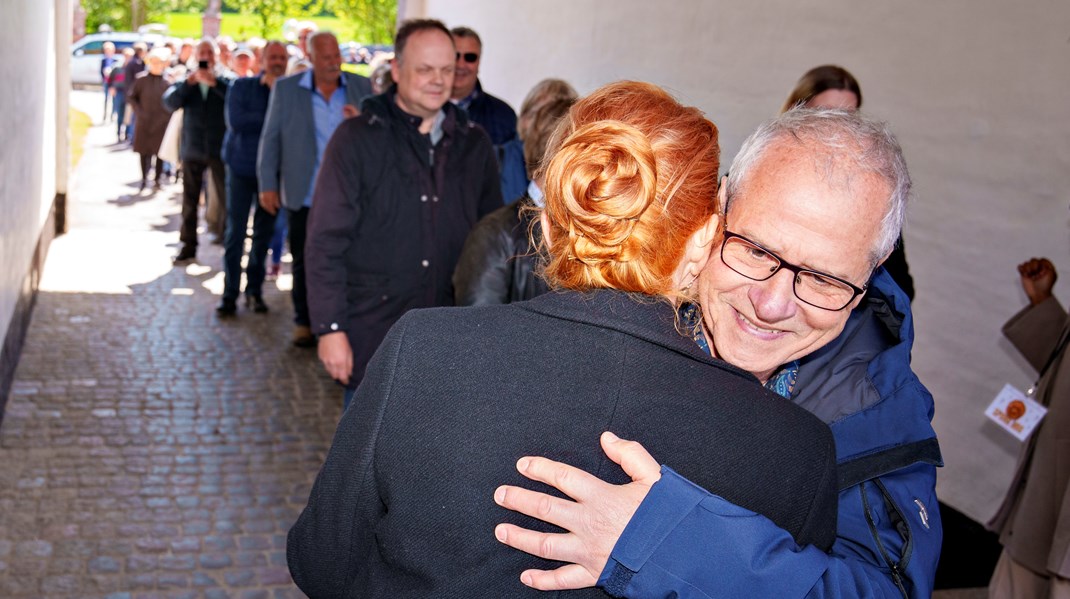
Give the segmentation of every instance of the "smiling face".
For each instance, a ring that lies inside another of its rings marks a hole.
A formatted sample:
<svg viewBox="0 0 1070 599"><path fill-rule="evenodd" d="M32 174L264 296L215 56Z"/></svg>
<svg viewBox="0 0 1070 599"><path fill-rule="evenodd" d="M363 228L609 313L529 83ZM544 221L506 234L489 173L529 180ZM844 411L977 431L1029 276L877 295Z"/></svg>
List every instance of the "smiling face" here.
<svg viewBox="0 0 1070 599"><path fill-rule="evenodd" d="M872 268L871 258L891 189L878 175L833 170L831 182L816 158L797 143L780 141L768 148L730 204L726 220L727 229L754 241L792 263L841 278L861 287L868 281ZM861 295L844 310L828 311L805 304L793 294L793 274L784 268L765 281L750 280L728 268L720 258L721 238L715 242L714 255L699 277L699 294L706 333L716 356L751 373L764 382L782 365L811 353L834 339L842 330L851 310L861 301Z"/></svg>
<svg viewBox="0 0 1070 599"><path fill-rule="evenodd" d="M427 29L414 32L408 40L401 57L391 62L397 89L396 101L399 107L406 113L426 119L433 118L448 100L453 85L456 49L450 36L436 29Z"/></svg>
<svg viewBox="0 0 1070 599"><path fill-rule="evenodd" d="M472 37L453 36L457 54L455 76L452 93L452 98L456 100L462 99L469 95L475 87L478 77L482 51L479 41ZM465 58L466 54L473 54L477 57L475 62L468 62Z"/></svg>

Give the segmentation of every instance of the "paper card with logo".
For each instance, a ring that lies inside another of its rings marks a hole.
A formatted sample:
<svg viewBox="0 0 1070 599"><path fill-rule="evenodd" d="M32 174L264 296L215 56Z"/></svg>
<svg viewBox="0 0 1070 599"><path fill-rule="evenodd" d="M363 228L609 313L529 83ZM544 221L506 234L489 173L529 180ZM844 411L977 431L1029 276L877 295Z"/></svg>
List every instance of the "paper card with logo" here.
<svg viewBox="0 0 1070 599"><path fill-rule="evenodd" d="M1006 384L990 405L986 411L986 416L1013 435L1021 441L1026 440L1040 422L1046 413L1047 409L1010 384Z"/></svg>

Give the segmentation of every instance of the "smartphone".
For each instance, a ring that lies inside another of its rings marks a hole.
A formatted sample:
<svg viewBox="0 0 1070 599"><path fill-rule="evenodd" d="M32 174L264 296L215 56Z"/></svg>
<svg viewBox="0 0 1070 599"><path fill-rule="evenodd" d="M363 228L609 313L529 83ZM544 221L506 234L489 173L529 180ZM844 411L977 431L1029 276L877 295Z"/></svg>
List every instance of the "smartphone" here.
<svg viewBox="0 0 1070 599"><path fill-rule="evenodd" d="M198 68L202 70L206 70L210 67L207 60L202 60L198 62Z"/></svg>

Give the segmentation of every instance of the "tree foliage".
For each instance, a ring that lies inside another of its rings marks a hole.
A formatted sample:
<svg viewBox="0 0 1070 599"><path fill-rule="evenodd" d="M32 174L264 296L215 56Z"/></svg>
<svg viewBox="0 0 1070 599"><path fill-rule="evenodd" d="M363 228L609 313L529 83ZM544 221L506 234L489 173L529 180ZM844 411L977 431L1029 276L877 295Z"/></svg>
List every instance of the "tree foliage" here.
<svg viewBox="0 0 1070 599"><path fill-rule="evenodd" d="M328 6L336 15L344 20L350 25L353 38L365 44L387 44L392 43L396 27L397 13L397 0L329 0Z"/></svg>
<svg viewBox="0 0 1070 599"><path fill-rule="evenodd" d="M288 19L333 14L344 20L351 30L336 34L349 33L353 39L366 44L387 44L392 42L397 20L397 0L222 0L223 11L232 10L255 17L258 25L257 34L263 37L277 37L281 25ZM133 31L142 24L163 21L169 12L204 12L209 0L80 0L87 14L86 32L95 32L104 23L119 31Z"/></svg>
<svg viewBox="0 0 1070 599"><path fill-rule="evenodd" d="M159 22L168 13L174 10L180 5L190 4L190 0L81 0L82 5L86 12L86 31L91 33L97 31L101 25L109 25L114 31L135 31L138 26L153 22Z"/></svg>
<svg viewBox="0 0 1070 599"><path fill-rule="evenodd" d="M277 32L284 21L290 18L300 18L314 16L321 13L325 7L325 0L228 0L227 4L236 8L239 12L255 16L259 25L258 36L271 37L273 33Z"/></svg>

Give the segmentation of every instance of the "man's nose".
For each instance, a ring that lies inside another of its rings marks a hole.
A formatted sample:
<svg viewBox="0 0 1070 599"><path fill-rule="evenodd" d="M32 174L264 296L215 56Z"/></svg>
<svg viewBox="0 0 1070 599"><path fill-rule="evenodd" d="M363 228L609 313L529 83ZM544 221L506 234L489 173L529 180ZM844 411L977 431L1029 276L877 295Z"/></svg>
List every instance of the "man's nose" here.
<svg viewBox="0 0 1070 599"><path fill-rule="evenodd" d="M751 285L748 295L755 310L755 316L762 321L768 323L775 323L789 319L795 315L798 309L798 305L794 291L794 273L786 269L782 269L768 279Z"/></svg>

